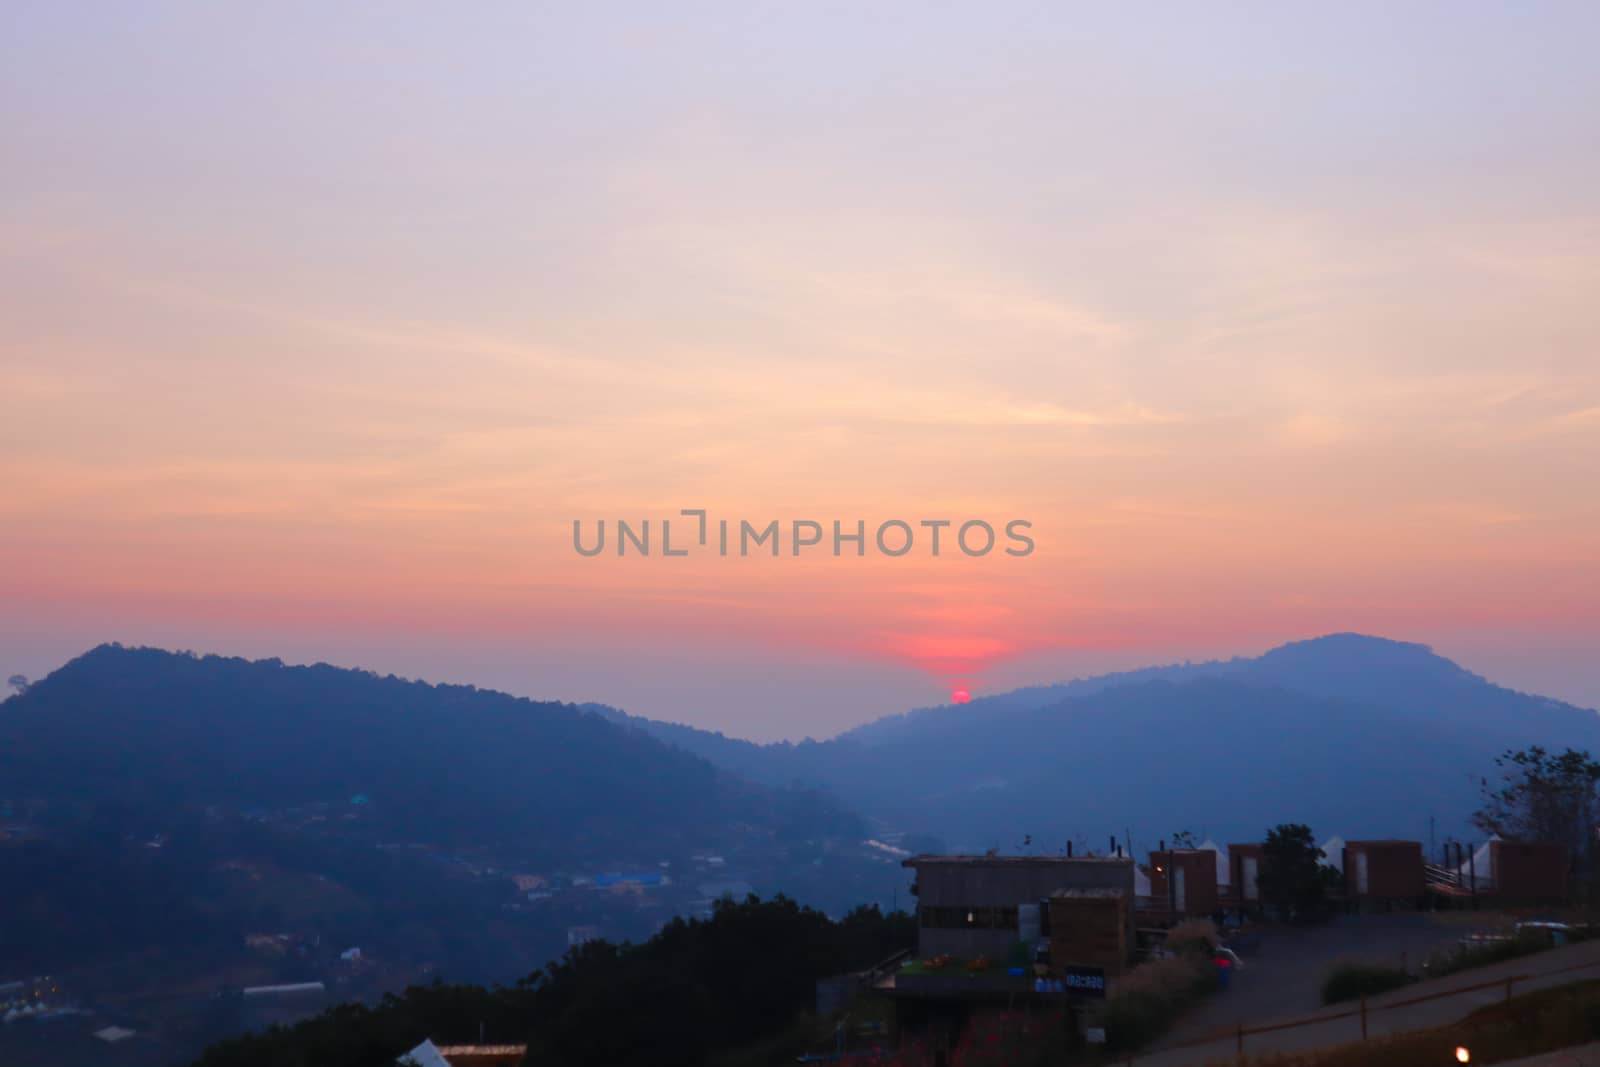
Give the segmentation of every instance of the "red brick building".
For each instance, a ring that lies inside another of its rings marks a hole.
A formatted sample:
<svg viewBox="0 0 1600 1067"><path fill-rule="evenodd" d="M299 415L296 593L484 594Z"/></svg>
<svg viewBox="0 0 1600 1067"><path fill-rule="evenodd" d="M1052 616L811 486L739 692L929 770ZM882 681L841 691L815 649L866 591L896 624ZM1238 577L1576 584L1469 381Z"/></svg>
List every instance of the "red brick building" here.
<svg viewBox="0 0 1600 1067"><path fill-rule="evenodd" d="M1489 855L1495 893L1503 901L1515 903L1559 903L1568 900L1569 878L1568 850L1565 845L1551 842L1515 842L1492 840L1489 844Z"/></svg>
<svg viewBox="0 0 1600 1067"><path fill-rule="evenodd" d="M1257 904L1260 898L1257 884L1263 853L1263 844L1259 842L1228 844L1230 876L1230 887L1233 898L1243 904Z"/></svg>
<svg viewBox="0 0 1600 1067"><path fill-rule="evenodd" d="M1217 862L1216 853L1208 849L1169 849L1150 852L1151 905L1156 910L1170 910L1175 916L1210 916L1218 907Z"/></svg>
<svg viewBox="0 0 1600 1067"><path fill-rule="evenodd" d="M1425 896L1424 860L1422 843L1414 841L1378 840L1348 842L1343 851L1346 895L1349 899L1370 904L1379 903L1418 902Z"/></svg>

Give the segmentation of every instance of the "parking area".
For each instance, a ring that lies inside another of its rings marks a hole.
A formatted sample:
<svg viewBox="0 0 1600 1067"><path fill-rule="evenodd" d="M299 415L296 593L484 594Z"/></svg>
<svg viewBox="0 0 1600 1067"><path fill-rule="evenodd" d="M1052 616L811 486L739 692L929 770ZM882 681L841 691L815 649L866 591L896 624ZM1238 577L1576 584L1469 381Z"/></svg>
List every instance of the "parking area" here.
<svg viewBox="0 0 1600 1067"><path fill-rule="evenodd" d="M1321 1006L1320 983L1330 963L1348 957L1416 966L1434 949L1454 942L1474 929L1495 924L1499 917L1484 913L1412 913L1378 916L1345 916L1324 927L1262 929L1257 949L1244 957L1247 966L1234 977L1231 987L1210 998L1135 1062L1144 1067L1177 1067L1233 1055L1238 1027L1256 1028L1293 1020L1344 1014L1352 1005ZM1515 983L1517 993L1600 976L1600 942L1588 942L1516 959L1413 985L1370 1000L1369 1033L1374 1036L1445 1024L1504 997L1503 987L1484 989L1388 1010L1384 1007L1436 992L1500 982L1510 975L1533 977ZM1360 1019L1343 1017L1318 1024L1246 1037L1247 1052L1312 1048L1361 1038ZM1572 973L1567 969L1593 963L1595 970Z"/></svg>
<svg viewBox="0 0 1600 1067"><path fill-rule="evenodd" d="M1240 952L1246 966L1232 977L1230 988L1211 998L1182 1021L1158 1047L1184 1043L1213 1032L1232 1032L1239 1024L1258 1025L1269 1019L1308 1014L1321 1008L1320 989L1323 976L1333 961L1348 957L1416 966L1434 950L1453 943L1474 927L1465 923L1492 924L1498 917L1487 914L1465 921L1460 913L1399 913L1390 915L1340 916L1327 925L1308 927L1265 926L1253 932L1254 946L1248 940Z"/></svg>

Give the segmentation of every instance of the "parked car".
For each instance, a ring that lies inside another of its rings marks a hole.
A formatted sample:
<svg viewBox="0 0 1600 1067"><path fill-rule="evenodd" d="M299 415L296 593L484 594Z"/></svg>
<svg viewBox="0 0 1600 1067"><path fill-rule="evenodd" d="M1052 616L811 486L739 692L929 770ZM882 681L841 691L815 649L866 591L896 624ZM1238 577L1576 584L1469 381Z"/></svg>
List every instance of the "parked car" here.
<svg viewBox="0 0 1600 1067"><path fill-rule="evenodd" d="M1228 946L1220 945L1215 947L1214 952L1215 956L1223 959L1227 959L1235 970L1243 970L1245 965L1236 952Z"/></svg>

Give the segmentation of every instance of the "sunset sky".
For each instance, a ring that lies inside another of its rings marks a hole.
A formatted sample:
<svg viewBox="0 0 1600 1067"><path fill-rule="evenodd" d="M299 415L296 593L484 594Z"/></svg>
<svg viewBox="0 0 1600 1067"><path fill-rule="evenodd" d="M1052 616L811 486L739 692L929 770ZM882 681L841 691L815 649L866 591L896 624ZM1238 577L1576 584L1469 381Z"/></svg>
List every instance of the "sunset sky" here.
<svg viewBox="0 0 1600 1067"><path fill-rule="evenodd" d="M759 739L823 735L904 708L1117 667L1240 654L1339 629L1425 642L1495 681L1595 706L1600 694L1600 5L526 4L22 4L0 11L0 667L38 676L102 640L333 663L566 700L593 700ZM940 519L1032 522L1031 556L848 556L581 558L572 548L572 521L659 520L696 506L733 521Z"/></svg>

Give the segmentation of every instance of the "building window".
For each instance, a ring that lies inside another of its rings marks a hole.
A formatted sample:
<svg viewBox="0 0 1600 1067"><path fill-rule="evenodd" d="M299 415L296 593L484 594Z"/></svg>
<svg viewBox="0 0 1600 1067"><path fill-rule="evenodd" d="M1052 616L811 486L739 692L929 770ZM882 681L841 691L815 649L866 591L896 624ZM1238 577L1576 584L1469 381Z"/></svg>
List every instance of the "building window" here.
<svg viewBox="0 0 1600 1067"><path fill-rule="evenodd" d="M979 929L1016 930L1018 910L1015 906L1003 907L936 907L924 906L919 909L920 924L923 928L936 929Z"/></svg>

